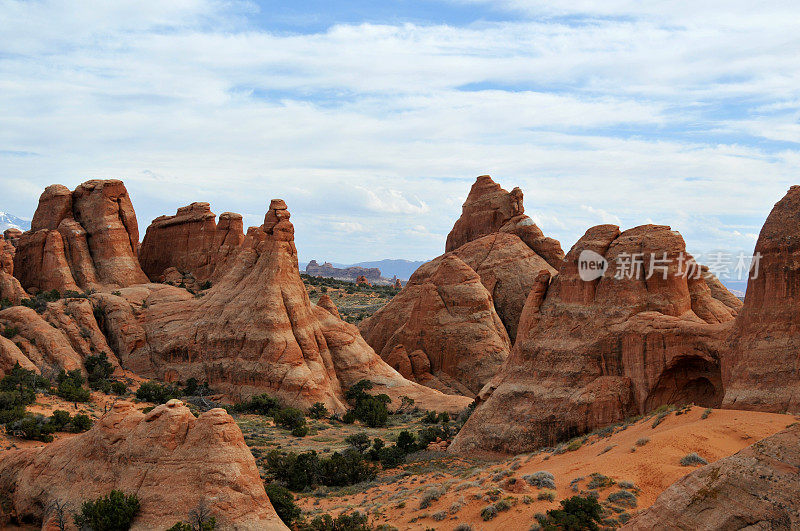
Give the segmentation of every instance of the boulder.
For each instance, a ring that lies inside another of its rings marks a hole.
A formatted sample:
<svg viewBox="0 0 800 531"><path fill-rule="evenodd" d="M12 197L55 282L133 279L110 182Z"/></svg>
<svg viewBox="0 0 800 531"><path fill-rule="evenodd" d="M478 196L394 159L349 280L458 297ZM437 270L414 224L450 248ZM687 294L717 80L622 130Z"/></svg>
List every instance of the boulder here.
<svg viewBox="0 0 800 531"><path fill-rule="evenodd" d="M800 186L792 186L783 199L776 204L765 222L756 244L754 256L761 256L749 278L744 305L737 317L728 351L722 361L722 375L725 386L723 407L774 412L800 412Z"/></svg>
<svg viewBox="0 0 800 531"><path fill-rule="evenodd" d="M719 407L723 391L719 360L736 312L714 297L699 268L685 251L684 240L667 226L644 225L621 233L616 226L603 225L589 229L570 251L557 276L547 285L547 272L542 272L530 293L512 353L500 372L480 393L481 404L455 439L450 452L480 451L506 453L520 453L559 442L667 404L693 403L709 407ZM592 251L608 262L608 269L599 278L582 280L579 265L582 251ZM627 259L638 254L648 257L640 267L627 268ZM686 275L680 268L683 259L692 274ZM650 255L666 261L649 263Z"/></svg>
<svg viewBox="0 0 800 531"><path fill-rule="evenodd" d="M83 502L101 497L115 489L138 496L140 509L131 530L167 529L179 521L188 521L189 512L201 505L208 509L220 528L243 530L273 530L288 529L278 517L267 496L255 462L236 423L223 409L212 409L196 418L179 400L172 400L144 414L130 402L117 402L111 411L96 421L90 431L71 437L61 438L45 446L3 452L0 458L0 494L7 502L12 516L19 521L42 522L43 530L55 525L53 502L67 503L70 511L77 511Z"/></svg>
<svg viewBox="0 0 800 531"><path fill-rule="evenodd" d="M217 223L215 214L211 212L209 203L196 202L187 206L179 208L175 216L162 216L153 220L147 230L139 252L139 261L143 270L152 281L159 281L168 269L174 268L183 274L191 274L199 283L211 279L218 267L223 265L238 249L244 239L242 215L228 212L221 214Z"/></svg>
<svg viewBox="0 0 800 531"><path fill-rule="evenodd" d="M134 210L124 184L117 180L92 180L81 184L72 192L62 185L50 185L40 197L39 205L31 223L31 230L19 237L14 258L14 272L24 289L36 291L56 289L63 292L67 290L110 289L146 282L147 278L142 271L137 260L138 242L138 228Z"/></svg>
<svg viewBox="0 0 800 531"><path fill-rule="evenodd" d="M795 424L785 430L762 440L730 456L698 469L673 484L659 496L653 505L643 511L622 529L633 530L670 529L690 530L767 529L800 529L800 461L800 424Z"/></svg>

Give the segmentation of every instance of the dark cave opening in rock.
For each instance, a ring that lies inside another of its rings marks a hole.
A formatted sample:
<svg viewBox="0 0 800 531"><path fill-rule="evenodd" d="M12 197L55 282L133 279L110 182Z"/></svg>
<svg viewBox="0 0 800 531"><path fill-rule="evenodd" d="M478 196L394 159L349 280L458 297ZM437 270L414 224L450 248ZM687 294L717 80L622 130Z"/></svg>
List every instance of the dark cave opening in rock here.
<svg viewBox="0 0 800 531"><path fill-rule="evenodd" d="M720 407L723 396L723 390L720 367L716 361L711 361L697 357L679 359L664 371L650 393L645 403L645 413L663 405L674 405L678 406L692 404L704 407Z"/></svg>

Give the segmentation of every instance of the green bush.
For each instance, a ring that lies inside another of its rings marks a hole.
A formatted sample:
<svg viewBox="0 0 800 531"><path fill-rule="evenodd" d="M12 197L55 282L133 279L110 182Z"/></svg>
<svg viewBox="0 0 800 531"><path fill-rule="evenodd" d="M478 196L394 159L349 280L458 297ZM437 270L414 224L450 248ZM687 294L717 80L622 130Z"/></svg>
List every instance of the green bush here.
<svg viewBox="0 0 800 531"><path fill-rule="evenodd" d="M135 395L137 399L158 404L165 403L172 399L181 397L181 392L176 386L167 384L163 385L153 381L148 381L141 384L137 390Z"/></svg>
<svg viewBox="0 0 800 531"><path fill-rule="evenodd" d="M88 416L84 414L79 414L72 418L71 424L72 424L74 432L78 433L86 431L90 429L93 423L92 419Z"/></svg>
<svg viewBox="0 0 800 531"><path fill-rule="evenodd" d="M327 458L320 458L316 452L312 451L299 454L291 453L282 453L277 450L273 450L266 456L266 466L272 476L293 491L298 492L317 485L334 486L345 486L373 479L376 475L376 469L367 462L362 455L354 451L336 452Z"/></svg>
<svg viewBox="0 0 800 531"><path fill-rule="evenodd" d="M49 420L50 424L53 426L55 431L63 431L65 427L69 424L71 420L71 416L67 411L63 410L54 410Z"/></svg>
<svg viewBox="0 0 800 531"><path fill-rule="evenodd" d="M373 388L373 384L367 380L361 380L346 391L345 398L355 407L352 411L356 419L364 422L367 426L375 428L385 426L389 416L387 406L391 401L390 397L384 394L374 395L369 395L366 391Z"/></svg>
<svg viewBox="0 0 800 531"><path fill-rule="evenodd" d="M315 517L310 523L302 523L297 526L297 531L372 531L373 529L369 524L367 515L363 515L358 512L350 514L343 513L334 518L327 514Z"/></svg>
<svg viewBox="0 0 800 531"><path fill-rule="evenodd" d="M297 437L304 437L309 434L309 430L308 426L304 425L302 426L297 426L291 430L291 435Z"/></svg>
<svg viewBox="0 0 800 531"><path fill-rule="evenodd" d="M355 422L356 418L355 412L352 410L348 410L342 417L342 422L346 424L352 424Z"/></svg>
<svg viewBox="0 0 800 531"><path fill-rule="evenodd" d="M88 356L84 361L84 366L87 372L89 385L93 389L100 389L105 381L106 382L113 372L113 365L109 362L105 353L100 353L100 354Z"/></svg>
<svg viewBox="0 0 800 531"><path fill-rule="evenodd" d="M308 414L309 417L315 419L319 419L327 417L329 413L325 405L320 402L316 402L310 407Z"/></svg>
<svg viewBox="0 0 800 531"><path fill-rule="evenodd" d="M130 529L132 523L140 509L140 504L136 495L125 495L122 491L112 490L108 495L93 501L87 501L82 504L81 512L74 515L74 524L80 529L88 528L94 531L121 531Z"/></svg>
<svg viewBox="0 0 800 531"><path fill-rule="evenodd" d="M547 511L547 519L542 522L542 528L547 531L566 530L586 530L595 531L599 529L598 524L601 520L602 508L597 500L590 497L574 496L561 502L561 508Z"/></svg>
<svg viewBox="0 0 800 531"><path fill-rule="evenodd" d="M27 413L21 418L11 422L6 425L7 431L24 439L37 440L44 442L50 442L54 439L52 434L56 431L54 427L44 415Z"/></svg>
<svg viewBox="0 0 800 531"><path fill-rule="evenodd" d="M36 398L36 392L41 389L48 389L50 385L49 381L31 370L22 369L18 361L0 382L0 391L13 392L16 390L19 404L25 405L33 403Z"/></svg>
<svg viewBox="0 0 800 531"><path fill-rule="evenodd" d="M274 483L265 484L265 489L272 505L278 515L287 526L291 526L294 521L298 519L301 513L301 509L295 504L293 495L289 490L284 487Z"/></svg>
<svg viewBox="0 0 800 531"><path fill-rule="evenodd" d="M416 440L414 435L406 430L402 430L398 435L397 441L396 443L397 447L405 453L409 453L415 450L416 446Z"/></svg>
<svg viewBox="0 0 800 531"><path fill-rule="evenodd" d="M119 395L124 395L127 391L127 387L125 383L121 381L115 381L111 383L111 390L114 394Z"/></svg>
<svg viewBox="0 0 800 531"><path fill-rule="evenodd" d="M282 405L279 400L266 394L252 396L248 401L238 403L230 408L233 413L242 413L257 414L267 416L271 416L279 410L281 409Z"/></svg>
<svg viewBox="0 0 800 531"><path fill-rule="evenodd" d="M56 394L60 397L72 402L88 402L90 399L90 391L83 387L85 380L79 368L68 372L62 370L57 377L57 385Z"/></svg>
<svg viewBox="0 0 800 531"><path fill-rule="evenodd" d="M423 423L430 424L434 424L438 423L438 414L434 411L427 411L425 415L423 416L422 421Z"/></svg>
<svg viewBox="0 0 800 531"><path fill-rule="evenodd" d="M355 450L362 454L369 448L371 442L368 435L363 432L359 433L350 435L345 438L345 442L351 446Z"/></svg>
<svg viewBox="0 0 800 531"><path fill-rule="evenodd" d="M302 411L295 408L287 407L277 411L272 415L276 425L288 430L294 430L306 426L306 420Z"/></svg>

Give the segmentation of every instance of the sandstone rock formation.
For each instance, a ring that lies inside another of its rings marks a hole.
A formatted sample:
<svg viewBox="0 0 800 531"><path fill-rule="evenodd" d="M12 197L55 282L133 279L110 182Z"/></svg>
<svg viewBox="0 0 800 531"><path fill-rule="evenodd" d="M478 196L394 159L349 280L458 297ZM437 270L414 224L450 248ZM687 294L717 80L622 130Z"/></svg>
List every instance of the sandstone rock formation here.
<svg viewBox="0 0 800 531"><path fill-rule="evenodd" d="M340 315L337 307L328 294L323 294L317 303L317 306L326 310L334 316L340 319Z"/></svg>
<svg viewBox="0 0 800 531"><path fill-rule="evenodd" d="M238 249L244 239L242 215L226 212L221 214L217 223L215 214L211 212L209 203L196 202L187 206L179 208L175 216L162 216L153 220L147 230L139 252L139 261L143 270L152 281L158 282L166 270L173 267L182 273L190 273L199 283L211 278L217 268L223 265Z"/></svg>
<svg viewBox="0 0 800 531"><path fill-rule="evenodd" d="M216 518L220 529L271 530L287 529L277 516L267 496L255 462L238 427L223 409L213 409L196 417L179 401L173 400L144 414L128 402L119 402L87 432L73 437L60 439L43 447L6 451L0 460L0 496L9 501L11 511L17 520L43 521L43 530L54 524L53 501L67 502L72 510L77 510L84 501L106 495L113 489L138 496L141 508L131 529L165 529L186 518L188 513L203 503Z"/></svg>
<svg viewBox="0 0 800 531"><path fill-rule="evenodd" d="M14 267L13 261L16 249L15 246L21 232L17 229L7 229L4 233L3 237L0 241L0 301L5 300L14 304L19 304L22 299L27 297L27 295L19 282L13 275Z"/></svg>
<svg viewBox="0 0 800 531"><path fill-rule="evenodd" d="M723 358L722 368L726 391L722 407L777 412L787 411L800 412L800 186L792 186L784 198L775 205L764 224L757 241L754 254L761 257L757 264L758 268L751 270L744 305L737 319L731 338L730 350Z"/></svg>
<svg viewBox="0 0 800 531"><path fill-rule="evenodd" d="M462 214L447 237L446 252L454 250L469 242L486 235L498 232L508 232L517 236L536 253L543 258L556 270L560 267L564 254L558 241L544 236L542 232L528 216L524 215L523 193L517 186L510 193L503 189L487 175L477 177L462 208Z"/></svg>
<svg viewBox="0 0 800 531"><path fill-rule="evenodd" d="M333 278L343 280L355 281L362 276L367 280L372 282L381 280L381 271L377 268L366 268L355 266L344 268L336 268L330 262L325 262L320 266L316 260L312 260L307 264L305 272L311 276Z"/></svg>
<svg viewBox="0 0 800 531"><path fill-rule="evenodd" d="M14 334L5 341L0 343L0 377L4 374L17 362L29 369L36 367L36 371L52 378L61 370L83 369L83 360L90 355L105 353L109 361L115 367L120 365L96 320L91 301L84 298L70 298L48 304L46 309L41 315L29 307L15 306L0 311L0 329L14 330Z"/></svg>
<svg viewBox="0 0 800 531"><path fill-rule="evenodd" d="M452 252L424 265L412 276L405 289L375 315L362 329L383 359L407 378L446 392L474 396L487 381L494 375L505 360L510 350L510 341L501 321L494 308L492 298L477 273Z"/></svg>
<svg viewBox="0 0 800 531"><path fill-rule="evenodd" d="M641 513L623 529L635 530L668 529L694 530L701 529L800 529L800 426L796 425L760 441L731 456L701 468L682 478L661 494L653 505Z"/></svg>
<svg viewBox="0 0 800 531"><path fill-rule="evenodd" d="M683 275L680 256L693 265L680 235L666 226L644 225L621 233L616 226L602 225L589 229L568 254L563 266L542 297L547 275L543 272L528 299L514 348L505 366L481 394L486 401L478 407L451 446L451 451L521 452L553 444L665 404L693 403L710 407L720 405L723 391L719 359L737 311L715 297L702 274ZM583 281L579 273L579 256L586 249L594 252L608 260L608 270L597 280ZM628 259L636 254L647 258L641 267L627 268ZM666 261L649 263L650 255Z"/></svg>
<svg viewBox="0 0 800 531"><path fill-rule="evenodd" d="M360 329L367 342L389 363L408 377L447 392L475 395L499 369L509 352L515 338L525 301L542 271L553 277L557 272L550 264L560 265L564 258L558 242L544 236L528 217L523 214L522 193L518 188L509 194L486 175L476 181L464 205L464 211L448 238L447 253L421 266L398 295L374 315L360 324ZM446 271L438 272L444 263L453 264L449 257L454 257L473 271L480 282L469 284L469 290L454 290L456 279L466 278L460 268L447 267ZM439 291L449 289L453 298L444 305ZM505 333L496 330L498 316ZM467 298L458 301L459 294ZM487 305L495 311L487 311Z"/></svg>
<svg viewBox="0 0 800 531"><path fill-rule="evenodd" d="M123 367L144 376L173 381L195 377L233 398L268 392L298 407L307 408L317 401L322 402L332 411L341 412L347 408L343 398L344 390L364 378L375 383L375 392L384 392L396 399L405 394L425 408L454 411L463 408L470 402L468 398L448 396L408 381L381 360L365 342L355 327L342 321L327 309L311 304L299 272L290 216L284 201L273 200L262 226L250 228L244 241L226 271L202 297L195 297L181 289L155 284L121 289L119 294L97 294L93 297L106 316L104 326Z"/></svg>
<svg viewBox="0 0 800 531"><path fill-rule="evenodd" d="M81 184L72 192L62 185L50 185L41 196L30 230L20 237L14 258L14 273L25 289L42 290L73 290L115 288L145 282L147 278L142 271L137 260L138 240L138 228L134 210L124 184L117 180L92 180Z"/></svg>

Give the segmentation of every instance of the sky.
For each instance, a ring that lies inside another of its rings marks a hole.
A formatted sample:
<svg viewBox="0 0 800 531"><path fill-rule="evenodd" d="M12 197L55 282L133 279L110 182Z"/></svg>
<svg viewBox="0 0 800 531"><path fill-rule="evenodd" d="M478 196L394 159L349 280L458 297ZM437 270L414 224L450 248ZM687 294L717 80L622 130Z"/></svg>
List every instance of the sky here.
<svg viewBox="0 0 800 531"><path fill-rule="evenodd" d="M800 177L800 4L794 1L659 1L618 0L558 2L540 0L248 1L228 0L0 1L0 210L30 218L43 187L57 182L73 188L89 178L122 178L133 200L142 235L151 219L194 201L210 201L213 212L240 212L248 225L260 225L271 198L285 198L292 214L300 258L348 263L385 258L428 259L438 255L476 176L490 173L504 188L522 187L527 214L566 250L591 226L610 222L628 228L645 223L666 224L681 232L694 255L720 249L750 252L768 211Z"/></svg>

